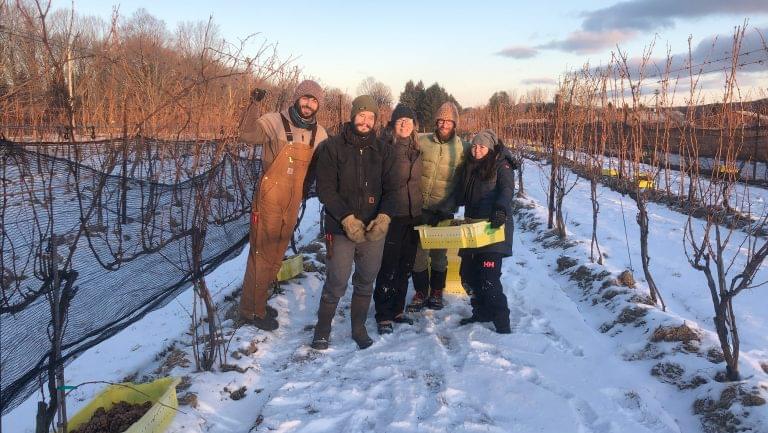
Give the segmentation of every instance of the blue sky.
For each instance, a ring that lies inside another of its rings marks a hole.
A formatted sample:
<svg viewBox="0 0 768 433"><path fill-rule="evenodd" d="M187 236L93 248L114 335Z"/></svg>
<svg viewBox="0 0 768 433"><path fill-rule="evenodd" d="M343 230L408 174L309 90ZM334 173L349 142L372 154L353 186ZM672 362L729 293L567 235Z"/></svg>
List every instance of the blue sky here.
<svg viewBox="0 0 768 433"><path fill-rule="evenodd" d="M367 2L317 1L161 0L74 0L78 14L109 17L114 4L119 4L121 15L128 16L141 7L165 22L170 30L180 21L206 21L211 14L226 39L235 41L257 31L268 42L277 43L281 57L292 56L305 74L354 95L358 84L370 75L390 86L396 98L408 79L422 80L428 85L437 81L466 106L484 104L493 92L499 90L515 91L519 94L537 86L550 88L562 72L579 67L588 61L593 65L605 64L617 44L632 56L640 56L644 47L657 35L655 54L663 57L668 43L671 53L687 53L687 38L692 34L694 47L701 43L699 51L708 51L713 37L720 33L722 47L736 25L748 17L753 45L759 45L756 28L768 39L768 0L633 0L618 2L614 0L566 1L407 1ZM768 91L768 63L751 66L741 82L745 88ZM70 1L55 0L55 7L69 7ZM710 79L712 88L716 89L720 80L713 75ZM768 53L758 53L768 60Z"/></svg>

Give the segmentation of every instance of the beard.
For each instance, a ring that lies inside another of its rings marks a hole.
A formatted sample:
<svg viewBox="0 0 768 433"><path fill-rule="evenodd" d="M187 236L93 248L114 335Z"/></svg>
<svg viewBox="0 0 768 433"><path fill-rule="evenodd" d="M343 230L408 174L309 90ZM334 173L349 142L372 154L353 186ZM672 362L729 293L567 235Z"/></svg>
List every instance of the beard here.
<svg viewBox="0 0 768 433"><path fill-rule="evenodd" d="M302 119L310 120L313 119L317 111L312 109L309 105L301 104L297 101L295 105L296 111Z"/></svg>
<svg viewBox="0 0 768 433"><path fill-rule="evenodd" d="M452 138L455 134L455 127L451 127L448 131L444 131L443 129L438 127L437 131L438 138L442 141L446 141Z"/></svg>
<svg viewBox="0 0 768 433"><path fill-rule="evenodd" d="M353 126L356 133L360 135L365 135L370 134L373 128L373 125L365 122L360 122L362 123L353 123ZM362 131L364 127L365 131Z"/></svg>

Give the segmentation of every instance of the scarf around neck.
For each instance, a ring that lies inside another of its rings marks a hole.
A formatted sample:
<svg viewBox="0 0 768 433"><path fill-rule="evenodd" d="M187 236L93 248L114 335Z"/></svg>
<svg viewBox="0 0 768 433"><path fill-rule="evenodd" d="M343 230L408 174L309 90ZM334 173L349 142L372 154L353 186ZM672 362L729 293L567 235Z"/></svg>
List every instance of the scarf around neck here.
<svg viewBox="0 0 768 433"><path fill-rule="evenodd" d="M309 130L313 128L316 123L316 116L313 115L310 119L305 119L300 116L297 110L295 104L289 108L288 112L291 120L296 127Z"/></svg>

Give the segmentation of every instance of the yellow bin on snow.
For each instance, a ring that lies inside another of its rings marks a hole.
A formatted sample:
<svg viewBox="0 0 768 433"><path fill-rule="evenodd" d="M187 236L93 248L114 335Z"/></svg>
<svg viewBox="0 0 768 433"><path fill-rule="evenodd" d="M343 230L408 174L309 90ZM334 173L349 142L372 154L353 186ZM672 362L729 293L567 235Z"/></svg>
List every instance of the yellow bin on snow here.
<svg viewBox="0 0 768 433"><path fill-rule="evenodd" d="M303 272L303 254L296 254L284 260L283 261L280 269L277 276L278 281L286 281L291 279Z"/></svg>
<svg viewBox="0 0 768 433"><path fill-rule="evenodd" d="M644 189L653 189L655 185L654 181L650 180L645 180L641 179L639 180L638 181L638 187Z"/></svg>
<svg viewBox="0 0 768 433"><path fill-rule="evenodd" d="M614 168L603 168L602 171L602 175L605 176L609 176L614 177L618 176L618 170Z"/></svg>
<svg viewBox="0 0 768 433"><path fill-rule="evenodd" d="M139 404L151 401L153 405L146 414L131 426L125 433L163 433L168 428L177 412L178 406L176 386L181 379L170 377L165 377L146 384L138 384L128 383L111 385L99 394L86 406L69 419L67 427L70 431L81 426L90 420L97 409L102 407L107 411L116 403L122 401L135 404Z"/></svg>
<svg viewBox="0 0 768 433"><path fill-rule="evenodd" d="M636 179L639 188L647 189L651 189L655 187L654 177L650 173L642 172L637 175Z"/></svg>
<svg viewBox="0 0 768 433"><path fill-rule="evenodd" d="M484 221L473 223L447 227L432 227L428 225L423 225L413 228L419 231L421 246L424 249L449 249L472 248L480 247L495 243L500 242L505 240L504 225L496 229L492 229L489 222Z"/></svg>
<svg viewBox="0 0 768 433"><path fill-rule="evenodd" d="M738 168L734 166L721 165L717 166L716 171L721 174L734 175L738 175L740 172Z"/></svg>
<svg viewBox="0 0 768 433"><path fill-rule="evenodd" d="M461 261L461 257L458 256L458 250L449 250L447 253L448 262L446 280L446 285L445 289L446 293L457 295L466 295L466 291L462 285L459 272Z"/></svg>

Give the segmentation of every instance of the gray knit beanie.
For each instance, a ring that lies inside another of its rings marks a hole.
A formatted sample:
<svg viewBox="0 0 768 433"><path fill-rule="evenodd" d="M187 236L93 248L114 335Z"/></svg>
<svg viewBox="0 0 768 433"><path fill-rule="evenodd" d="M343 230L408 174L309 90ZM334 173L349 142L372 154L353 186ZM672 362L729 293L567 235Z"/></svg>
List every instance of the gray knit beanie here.
<svg viewBox="0 0 768 433"><path fill-rule="evenodd" d="M491 128L482 130L474 136L471 142L472 145L478 145L486 147L492 150L495 148L498 142L498 138L495 132Z"/></svg>

